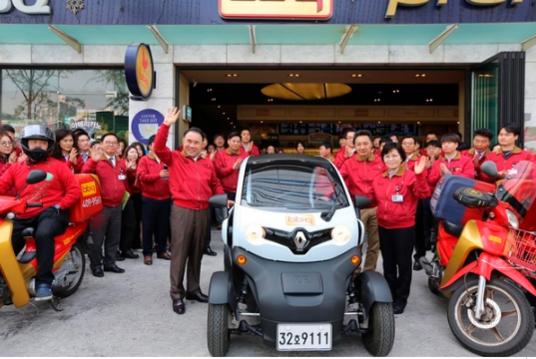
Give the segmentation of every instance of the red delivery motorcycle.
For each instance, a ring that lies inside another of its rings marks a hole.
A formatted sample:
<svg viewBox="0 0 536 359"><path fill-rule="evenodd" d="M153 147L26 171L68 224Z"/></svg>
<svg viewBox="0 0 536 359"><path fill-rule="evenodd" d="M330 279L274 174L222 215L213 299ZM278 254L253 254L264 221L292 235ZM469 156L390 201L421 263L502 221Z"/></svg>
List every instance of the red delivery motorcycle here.
<svg viewBox="0 0 536 359"><path fill-rule="evenodd" d="M534 180L536 167L534 163L523 161L516 165L505 180L498 186L458 176L445 176L434 190L431 205L434 215L440 219L434 257L430 262L424 257L419 260L429 277L429 289L435 293L441 292L450 298L447 314L450 328L462 345L469 350L482 356L510 356L522 350L530 341L534 330L534 316L530 305L523 291L536 295L536 289L527 278L536 278L536 233L520 230L519 225L536 199ZM493 162L485 162L481 168L488 176L496 177L497 169Z"/></svg>
<svg viewBox="0 0 536 359"><path fill-rule="evenodd" d="M55 246L53 270L55 277L52 286L54 297L48 302L56 310L61 310L59 303L60 298L68 297L77 291L83 279L85 270L85 260L84 251L86 230L90 218L102 210L102 204L100 194L100 186L96 177L86 174L76 174L82 191L82 195L75 205L70 208L70 222L64 234L55 238ZM0 219L0 307L13 303L17 309L26 305L35 294L35 276L37 272L36 247L33 236L33 228L28 228L23 231L23 237L27 243L22 254L18 256L14 253L11 240L13 225L11 221L17 214L24 213L26 208L42 206L42 203L27 203L25 199L9 196L0 196L0 216L5 217ZM47 173L41 170L32 170L26 180L26 185L38 183L46 179Z"/></svg>

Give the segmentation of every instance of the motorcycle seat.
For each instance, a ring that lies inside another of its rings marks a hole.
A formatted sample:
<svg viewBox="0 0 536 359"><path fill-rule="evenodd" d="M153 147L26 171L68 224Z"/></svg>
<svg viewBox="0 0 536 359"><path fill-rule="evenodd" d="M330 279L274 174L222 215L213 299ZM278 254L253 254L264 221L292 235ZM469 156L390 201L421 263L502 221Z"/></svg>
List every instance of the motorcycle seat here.
<svg viewBox="0 0 536 359"><path fill-rule="evenodd" d="M464 226L463 224L456 223L445 220L443 223L444 223L444 228L447 233L454 236L459 237L460 237L463 230Z"/></svg>
<svg viewBox="0 0 536 359"><path fill-rule="evenodd" d="M453 197L456 201L469 208L477 208L496 207L499 203L493 194L482 192L469 187L462 187L454 192Z"/></svg>
<svg viewBox="0 0 536 359"><path fill-rule="evenodd" d="M33 237L34 229L35 228L29 227L27 228L25 228L22 232L22 237L24 238Z"/></svg>

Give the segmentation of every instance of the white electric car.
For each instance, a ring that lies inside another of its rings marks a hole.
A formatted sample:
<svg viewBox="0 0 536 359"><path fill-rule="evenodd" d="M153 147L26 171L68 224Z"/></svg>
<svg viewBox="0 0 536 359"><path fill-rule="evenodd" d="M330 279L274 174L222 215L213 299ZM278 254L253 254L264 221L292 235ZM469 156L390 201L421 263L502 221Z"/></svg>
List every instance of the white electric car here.
<svg viewBox="0 0 536 359"><path fill-rule="evenodd" d="M229 348L230 334L250 333L262 337L265 344L276 347L279 351L329 350L340 341L343 334L356 331L361 333L367 351L376 356L385 356L390 352L394 339L394 320L391 294L383 276L376 272L364 272L354 275L362 259L357 245L363 242L364 228L357 215L360 207L366 207L370 202L364 197L356 196L353 204L343 180L332 163L322 158L302 155L273 154L247 158L241 165L235 204L222 226L222 236L224 243L224 271L214 273L210 282L207 339L209 351L214 356L225 356ZM225 205L225 194L211 198L211 205Z"/></svg>

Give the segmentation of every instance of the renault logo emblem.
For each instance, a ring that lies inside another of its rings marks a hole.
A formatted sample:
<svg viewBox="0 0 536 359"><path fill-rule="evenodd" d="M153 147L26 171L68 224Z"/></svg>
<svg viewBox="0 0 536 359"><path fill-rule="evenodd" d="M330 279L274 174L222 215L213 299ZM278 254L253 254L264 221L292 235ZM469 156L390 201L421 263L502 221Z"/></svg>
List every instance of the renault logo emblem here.
<svg viewBox="0 0 536 359"><path fill-rule="evenodd" d="M302 231L298 231L294 237L294 243L297 249L302 249L306 246L307 242L307 239L305 235Z"/></svg>

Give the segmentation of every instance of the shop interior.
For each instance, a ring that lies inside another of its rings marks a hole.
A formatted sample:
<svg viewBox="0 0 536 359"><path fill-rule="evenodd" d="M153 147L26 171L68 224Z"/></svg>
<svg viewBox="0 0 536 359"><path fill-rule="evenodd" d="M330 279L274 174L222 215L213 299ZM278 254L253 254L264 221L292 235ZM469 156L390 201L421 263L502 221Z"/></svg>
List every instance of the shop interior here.
<svg viewBox="0 0 536 359"><path fill-rule="evenodd" d="M180 69L180 76L189 82L189 104L191 108L191 125L203 129L211 140L215 134L222 133L226 139L228 133L247 127L251 130L253 140L261 150L271 144L287 153L295 153L295 145L299 140L305 144L306 153L315 154L320 143L329 139L337 149L339 134L347 128L366 129L379 136L391 133L401 136L408 134L416 136L422 143L428 130L439 134L463 131L466 69L367 69L363 70L299 69L223 69L217 70L195 69Z"/></svg>

